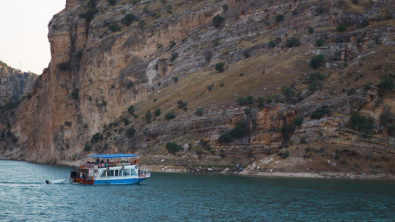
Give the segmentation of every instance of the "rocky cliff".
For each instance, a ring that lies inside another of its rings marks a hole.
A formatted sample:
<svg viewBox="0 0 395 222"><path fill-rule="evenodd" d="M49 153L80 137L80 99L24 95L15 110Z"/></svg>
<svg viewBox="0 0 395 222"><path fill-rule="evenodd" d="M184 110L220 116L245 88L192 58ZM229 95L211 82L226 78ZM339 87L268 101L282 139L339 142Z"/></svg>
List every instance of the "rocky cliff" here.
<svg viewBox="0 0 395 222"><path fill-rule="evenodd" d="M28 94L32 88L33 82L38 77L36 74L29 72L23 72L19 70L10 67L6 64L0 61L0 106L4 106L6 104L10 102L14 102L20 99Z"/></svg>
<svg viewBox="0 0 395 222"><path fill-rule="evenodd" d="M131 152L139 154L143 161L159 169L178 168L187 171L227 171L237 164L247 167L247 173L274 171L332 171L362 173L392 173L395 147L394 54L395 37L394 32L395 7L390 0L364 1L335 0L319 1L258 1L222 0L192 1L68 0L65 9L53 17L48 27L52 58L48 67L34 84L31 100L25 101L19 105L11 131L18 139L18 146L13 151L3 150L3 157L50 163L69 163L79 160L84 153Z"/></svg>

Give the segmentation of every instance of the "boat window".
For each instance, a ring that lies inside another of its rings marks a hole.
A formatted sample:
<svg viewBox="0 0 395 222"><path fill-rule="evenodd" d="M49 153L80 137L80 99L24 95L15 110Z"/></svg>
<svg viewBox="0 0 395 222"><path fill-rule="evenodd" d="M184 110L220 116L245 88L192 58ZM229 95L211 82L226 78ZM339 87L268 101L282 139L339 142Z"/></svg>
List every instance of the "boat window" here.
<svg viewBox="0 0 395 222"><path fill-rule="evenodd" d="M124 169L123 172L123 176L129 176L130 174L130 170L128 169Z"/></svg>
<svg viewBox="0 0 395 222"><path fill-rule="evenodd" d="M118 170L115 170L115 176L118 176Z"/></svg>
<svg viewBox="0 0 395 222"><path fill-rule="evenodd" d="M131 169L131 175L136 175L137 174L135 169Z"/></svg>
<svg viewBox="0 0 395 222"><path fill-rule="evenodd" d="M104 170L101 177L107 177L107 171Z"/></svg>
<svg viewBox="0 0 395 222"><path fill-rule="evenodd" d="M107 175L109 176L107 177L114 176L114 170L109 170Z"/></svg>

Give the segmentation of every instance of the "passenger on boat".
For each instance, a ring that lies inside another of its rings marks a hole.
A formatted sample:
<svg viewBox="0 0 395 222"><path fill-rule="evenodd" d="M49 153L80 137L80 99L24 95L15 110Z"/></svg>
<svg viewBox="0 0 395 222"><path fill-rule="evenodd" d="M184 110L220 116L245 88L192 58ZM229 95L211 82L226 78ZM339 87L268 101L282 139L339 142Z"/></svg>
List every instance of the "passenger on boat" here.
<svg viewBox="0 0 395 222"><path fill-rule="evenodd" d="M81 170L80 174L80 178L83 178L83 172Z"/></svg>

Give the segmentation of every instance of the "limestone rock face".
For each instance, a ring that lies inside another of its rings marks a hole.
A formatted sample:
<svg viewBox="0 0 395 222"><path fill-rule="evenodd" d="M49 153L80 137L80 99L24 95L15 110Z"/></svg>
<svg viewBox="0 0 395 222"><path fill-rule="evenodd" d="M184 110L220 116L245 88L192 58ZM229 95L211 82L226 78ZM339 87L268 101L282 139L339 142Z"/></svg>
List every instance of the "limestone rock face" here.
<svg viewBox="0 0 395 222"><path fill-rule="evenodd" d="M0 106L2 106L9 102L15 102L28 94L32 88L33 83L38 76L36 74L29 72L22 72L16 69L10 67L0 61Z"/></svg>
<svg viewBox="0 0 395 222"><path fill-rule="evenodd" d="M386 109L394 113L394 103L389 92L382 97L377 86L381 76L393 69L394 48L393 5L388 1L376 1L355 6L350 4L342 5L337 1L219 1L117 1L111 6L107 0L66 0L66 9L54 16L49 25L49 37L52 57L48 67L34 84L31 100L22 102L18 107L11 131L18 138L19 154L3 150L3 156L30 160L36 162L67 163L80 159L85 152L136 152L154 165L162 162L171 165L191 166L203 162L207 165L240 163L245 165L268 156L278 159L277 153L288 151L297 158L277 168L306 165L304 149L318 151L310 157L319 162L325 153L335 152L337 147L348 150L363 147L364 152L393 152L393 138L380 123L380 117ZM347 126L350 116L355 113L374 118L375 127L370 138L366 138L358 131ZM323 54L326 64L319 68L318 80L312 80L314 70L309 65L312 55ZM182 154L169 155L164 144L172 141L185 145ZM319 107L329 107L331 113L318 120L309 116ZM342 22L349 27L343 32L337 31L336 26ZM293 122L296 117L302 117L302 125L295 126ZM224 71L215 71L217 63L224 63ZM293 36L299 41L297 46L289 46ZM220 140L222 135L233 135L232 139ZM237 130L242 121L248 129ZM323 39L324 45L316 46L317 39ZM380 59L381 67L373 63L374 59ZM242 101L249 94L253 99Z"/></svg>

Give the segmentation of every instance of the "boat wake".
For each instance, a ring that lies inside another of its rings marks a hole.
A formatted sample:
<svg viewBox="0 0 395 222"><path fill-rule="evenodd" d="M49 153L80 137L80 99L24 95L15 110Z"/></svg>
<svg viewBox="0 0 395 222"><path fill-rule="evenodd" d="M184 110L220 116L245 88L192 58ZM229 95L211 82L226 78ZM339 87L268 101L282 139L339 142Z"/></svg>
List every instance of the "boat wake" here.
<svg viewBox="0 0 395 222"><path fill-rule="evenodd" d="M39 184L44 184L41 182L21 182L17 181L19 182L7 181L8 182L4 181L0 181L0 184L14 184L18 185L18 184L22 185L26 185L26 184L30 185Z"/></svg>

